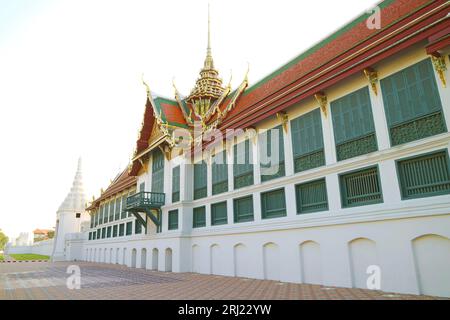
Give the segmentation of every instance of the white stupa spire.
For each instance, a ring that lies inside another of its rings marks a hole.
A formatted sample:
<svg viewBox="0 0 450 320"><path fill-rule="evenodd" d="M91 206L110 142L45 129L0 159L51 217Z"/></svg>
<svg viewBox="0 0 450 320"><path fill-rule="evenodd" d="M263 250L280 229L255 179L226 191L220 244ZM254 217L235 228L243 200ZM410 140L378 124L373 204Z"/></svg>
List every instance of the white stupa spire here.
<svg viewBox="0 0 450 320"><path fill-rule="evenodd" d="M76 211L83 212L85 208L86 201L86 197L84 193L83 181L82 176L82 162L81 157L78 160L78 164L77 169L71 190L70 191L60 206L57 212L66 211Z"/></svg>

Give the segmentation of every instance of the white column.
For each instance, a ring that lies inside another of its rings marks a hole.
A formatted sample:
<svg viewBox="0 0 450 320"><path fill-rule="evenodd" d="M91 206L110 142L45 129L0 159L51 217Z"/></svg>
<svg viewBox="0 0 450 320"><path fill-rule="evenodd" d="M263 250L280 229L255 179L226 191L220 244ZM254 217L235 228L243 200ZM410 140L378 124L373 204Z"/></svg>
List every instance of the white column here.
<svg viewBox="0 0 450 320"><path fill-rule="evenodd" d="M230 146L229 151L228 149L226 153L228 168L228 191L232 191L234 188L234 175L233 168L234 170L233 163L234 159L233 156L233 152L234 148Z"/></svg>
<svg viewBox="0 0 450 320"><path fill-rule="evenodd" d="M251 195L253 195L253 199L254 217L254 221L260 221L262 220L261 201L261 197L259 192L256 192Z"/></svg>
<svg viewBox="0 0 450 320"><path fill-rule="evenodd" d="M210 155L208 159L205 159L205 161L207 165L207 195L208 197L212 196L212 163Z"/></svg>
<svg viewBox="0 0 450 320"><path fill-rule="evenodd" d="M145 191L153 191L151 190L152 180L152 158L151 156L148 162L148 169L146 173L144 174L143 181L138 182L138 184L136 188L137 192L139 192L139 186L140 182L145 182Z"/></svg>
<svg viewBox="0 0 450 320"><path fill-rule="evenodd" d="M187 207L183 206L178 209L179 215L178 220L179 218L179 230L183 232L184 233L190 233L192 229L193 219L193 211L192 207Z"/></svg>
<svg viewBox="0 0 450 320"><path fill-rule="evenodd" d="M205 207L205 212L206 220L205 218L206 223L206 227L210 227L211 225L211 205L208 203L204 205Z"/></svg>
<svg viewBox="0 0 450 320"><path fill-rule="evenodd" d="M289 217L295 217L297 213L296 202L295 185L293 184L289 184L285 186L285 196L287 215Z"/></svg>
<svg viewBox="0 0 450 320"><path fill-rule="evenodd" d="M164 187L163 191L165 194L165 199L166 197L165 203L168 204L172 202L172 191L171 193L172 187L172 170L171 161L167 160L164 156Z"/></svg>
<svg viewBox="0 0 450 320"><path fill-rule="evenodd" d="M292 141L291 134L291 130L290 121L289 121L285 124L286 128L286 132L283 127L283 131L284 150L285 160L285 170L286 176L294 175L293 156Z"/></svg>
<svg viewBox="0 0 450 320"><path fill-rule="evenodd" d="M335 173L328 175L324 178L326 178L326 184L328 200L329 211L332 215L338 212L341 208L341 201L340 194L339 179L338 175Z"/></svg>
<svg viewBox="0 0 450 320"><path fill-rule="evenodd" d="M228 224L233 224L234 222L234 212L233 203L233 199L227 199L227 212Z"/></svg>
<svg viewBox="0 0 450 320"><path fill-rule="evenodd" d="M258 148L259 139L259 135L258 135L254 138L250 139L250 143L249 143L253 157L253 167L254 181L254 185L257 185L261 183L261 177L260 162Z"/></svg>
<svg viewBox="0 0 450 320"><path fill-rule="evenodd" d="M162 232L167 232L168 230L168 210L162 210ZM166 199L166 203L169 203L171 202L167 202L167 200Z"/></svg>
<svg viewBox="0 0 450 320"><path fill-rule="evenodd" d="M180 165L180 200L183 201L192 201L193 197L193 165L189 162L185 162Z"/></svg>
<svg viewBox="0 0 450 320"><path fill-rule="evenodd" d="M383 100L380 86L378 81L377 85L378 91L377 89L378 94L376 96L369 83L370 100L371 104L373 117L376 134L378 147L378 150L382 150L389 149L390 147L389 129L388 129Z"/></svg>
<svg viewBox="0 0 450 320"><path fill-rule="evenodd" d="M322 124L323 134L323 138L325 154L325 160L327 166L331 164L336 163L336 153L332 123L332 119L330 104L328 101L327 106L327 113L326 117L320 109Z"/></svg>
<svg viewBox="0 0 450 320"><path fill-rule="evenodd" d="M391 204L401 202L401 197L399 181L398 182L397 175L396 164L394 160L387 160L379 163L379 173L382 191L383 197L383 202Z"/></svg>

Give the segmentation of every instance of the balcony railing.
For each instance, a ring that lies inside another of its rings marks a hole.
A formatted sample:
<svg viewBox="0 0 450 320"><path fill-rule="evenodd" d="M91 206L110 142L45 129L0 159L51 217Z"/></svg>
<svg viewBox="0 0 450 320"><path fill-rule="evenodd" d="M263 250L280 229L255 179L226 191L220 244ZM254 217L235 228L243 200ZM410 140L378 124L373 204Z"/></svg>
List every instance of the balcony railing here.
<svg viewBox="0 0 450 320"><path fill-rule="evenodd" d="M126 209L129 210L137 209L152 208L159 208L165 204L165 193L147 192L140 192L135 194L128 197L126 203Z"/></svg>

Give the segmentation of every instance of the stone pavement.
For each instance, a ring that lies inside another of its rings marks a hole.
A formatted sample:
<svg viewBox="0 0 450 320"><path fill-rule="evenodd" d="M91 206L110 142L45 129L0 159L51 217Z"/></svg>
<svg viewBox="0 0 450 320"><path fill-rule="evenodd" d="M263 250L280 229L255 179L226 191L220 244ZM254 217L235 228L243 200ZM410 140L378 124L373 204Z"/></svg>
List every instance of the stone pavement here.
<svg viewBox="0 0 450 320"><path fill-rule="evenodd" d="M123 266L107 264L80 262L69 263L65 262L52 263L48 262L30 262L21 264L13 263L0 263L0 300L11 299L150 299L252 299L259 300L282 299L361 299L365 300L404 299L408 300L427 299L438 299L434 297L393 294L377 291L358 289L324 287L316 285L285 283L281 282L189 273L179 273L161 272L139 269L134 269ZM81 289L69 290L66 285L68 277L67 267L72 264L79 265L81 272Z"/></svg>

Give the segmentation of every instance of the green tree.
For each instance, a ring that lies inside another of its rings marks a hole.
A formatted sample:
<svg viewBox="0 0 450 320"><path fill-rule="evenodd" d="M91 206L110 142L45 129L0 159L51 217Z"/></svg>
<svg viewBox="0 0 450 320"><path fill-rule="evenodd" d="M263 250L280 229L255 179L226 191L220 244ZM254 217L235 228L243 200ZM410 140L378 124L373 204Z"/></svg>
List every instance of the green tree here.
<svg viewBox="0 0 450 320"><path fill-rule="evenodd" d="M8 243L9 239L2 231L0 228L0 250L4 250L5 245Z"/></svg>
<svg viewBox="0 0 450 320"><path fill-rule="evenodd" d="M54 238L54 236L55 232L53 231L49 231L48 234L48 238L50 239Z"/></svg>

